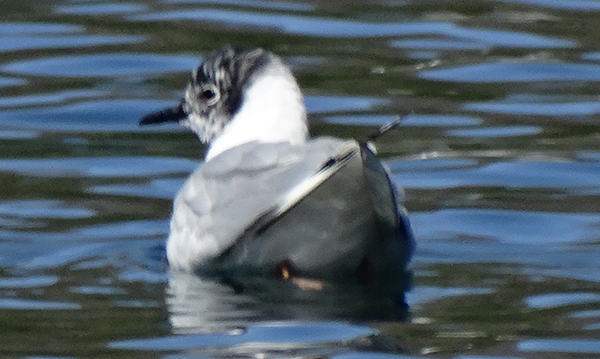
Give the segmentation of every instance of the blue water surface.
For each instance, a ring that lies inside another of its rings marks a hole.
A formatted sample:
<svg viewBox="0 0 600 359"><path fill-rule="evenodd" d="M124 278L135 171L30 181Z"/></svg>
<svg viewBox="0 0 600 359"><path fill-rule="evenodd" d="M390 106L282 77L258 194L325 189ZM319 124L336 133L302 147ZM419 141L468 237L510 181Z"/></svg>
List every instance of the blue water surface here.
<svg viewBox="0 0 600 359"><path fill-rule="evenodd" d="M596 36L599 1L491 0L477 2L361 1L352 2L200 0L100 1L5 2L0 19L0 350L0 356L32 358L157 357L166 358L299 357L349 359L442 358L469 359L586 358L599 354L600 252L600 155L598 114L600 110L600 43ZM170 272L165 254L173 198L191 172L202 162L206 147L177 123L153 127L137 126L142 116L179 103L191 71L209 51L225 44L267 48L281 55L297 76L305 98L312 135L367 139L379 127L400 118L400 124L373 143L404 195L402 205L406 207L418 246L408 269L382 287L366 287L354 282L285 281L268 278L223 278Z"/></svg>

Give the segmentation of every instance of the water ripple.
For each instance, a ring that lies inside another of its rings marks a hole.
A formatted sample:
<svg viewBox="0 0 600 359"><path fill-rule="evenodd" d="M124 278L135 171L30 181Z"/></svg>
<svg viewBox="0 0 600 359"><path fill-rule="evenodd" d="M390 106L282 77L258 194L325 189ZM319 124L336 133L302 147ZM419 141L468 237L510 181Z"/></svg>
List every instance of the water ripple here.
<svg viewBox="0 0 600 359"><path fill-rule="evenodd" d="M342 111L346 111L367 110L377 106L383 106L389 102L387 99L363 97L341 96L313 96L305 96L305 103L308 111L312 113L322 113Z"/></svg>
<svg viewBox="0 0 600 359"><path fill-rule="evenodd" d="M4 87L13 86L23 85L27 83L27 81L23 79L15 78L4 77L0 77L0 87Z"/></svg>
<svg viewBox="0 0 600 359"><path fill-rule="evenodd" d="M31 239L33 235L41 243L54 242L54 246L62 242L58 248L44 247L39 244L34 253L26 253L14 263L19 269L35 270L50 269L74 263L73 269L96 268L104 266L125 267L133 265L140 253L148 250L149 246L155 246L163 241L168 229L168 223L157 221L138 221L138 223L127 223L120 225L114 225L94 226L77 231L53 233L39 233L16 236L21 238L12 238L12 240L24 240ZM78 266L91 258L101 258L101 265L91 266ZM66 242L73 243L80 243L83 237L89 241L95 240L99 242L68 246ZM155 277L159 276L164 279L165 274L145 271ZM148 238L159 236L163 237L159 240ZM124 238L136 238L133 240L128 240ZM148 258L143 258L144 262L148 261ZM100 242L105 239L108 242Z"/></svg>
<svg viewBox="0 0 600 359"><path fill-rule="evenodd" d="M491 240L519 244L553 244L575 242L585 242L597 238L597 227L600 222L600 214L594 213L568 213L486 209L446 209L427 213L415 212L411 214L411 222L418 238L425 239L454 239L465 236L484 240L488 242Z"/></svg>
<svg viewBox="0 0 600 359"><path fill-rule="evenodd" d="M531 5L535 6L551 8L555 9L576 10L583 11L596 10L600 10L600 3L596 0L570 0L566 1L560 0L487 0L489 1Z"/></svg>
<svg viewBox="0 0 600 359"><path fill-rule="evenodd" d="M585 186L600 186L600 169L596 163L557 162L525 161L491 163L479 168L459 169L450 171L430 172L409 172L395 173L394 177L407 188L443 188L477 186L502 186L512 188L573 188ZM395 161L391 161L393 167Z"/></svg>
<svg viewBox="0 0 600 359"><path fill-rule="evenodd" d="M407 301L412 308L418 305L421 305L441 299L457 296L472 295L480 295L491 294L495 291L489 288L474 288L452 287L422 286L420 286L415 288L407 293Z"/></svg>
<svg viewBox="0 0 600 359"><path fill-rule="evenodd" d="M462 83L522 82L541 81L600 81L600 66L596 65L586 64L562 63L535 63L527 62L523 63L511 62L497 62L493 63L478 64L444 69L429 70L421 71L418 75L419 78L438 81L444 81Z"/></svg>
<svg viewBox="0 0 600 359"><path fill-rule="evenodd" d="M20 61L7 64L0 67L1 71L21 74L43 76L90 77L108 77L137 75L188 71L198 65L200 59L194 56L139 54L101 54L55 57Z"/></svg>
<svg viewBox="0 0 600 359"><path fill-rule="evenodd" d="M78 25L45 23L23 22L4 22L0 24L0 35L8 35L15 36L13 35L21 36L25 34L46 34L69 33L79 33L85 31L85 27Z"/></svg>
<svg viewBox="0 0 600 359"><path fill-rule="evenodd" d="M76 286L70 288L69 291L73 293L76 293L90 295L90 294L97 295L107 295L124 294L128 293L124 289L116 287L92 286Z"/></svg>
<svg viewBox="0 0 600 359"><path fill-rule="evenodd" d="M210 334L177 336L158 338L118 341L109 343L107 347L117 349L144 350L175 350L216 346L231 346L244 344L261 345L271 348L276 346L280 349L319 345L330 342L346 341L379 334L377 330L364 326L331 322L295 323L289 321L284 323L269 323L253 325L247 328L240 334Z"/></svg>
<svg viewBox="0 0 600 359"><path fill-rule="evenodd" d="M66 310L81 309L80 305L76 303L63 302L51 301L29 300L21 299L9 299L5 298L0 300L0 309L7 310Z"/></svg>
<svg viewBox="0 0 600 359"><path fill-rule="evenodd" d="M43 276L18 277L6 278L0 278L0 288L33 288L49 286L56 284L59 280L59 276L49 275Z"/></svg>
<svg viewBox="0 0 600 359"><path fill-rule="evenodd" d="M95 215L95 211L83 208L78 208L72 205L67 205L64 201L56 200L20 200L18 201L6 201L0 202L0 216L13 216L31 218L88 218Z"/></svg>
<svg viewBox="0 0 600 359"><path fill-rule="evenodd" d="M406 49L416 49L439 50L483 50L488 49L491 45L487 43L483 42L460 41L454 40L428 39L419 39L417 40L395 40L390 43L391 47Z"/></svg>
<svg viewBox="0 0 600 359"><path fill-rule="evenodd" d="M460 137L483 138L493 138L510 137L534 135L541 133L543 129L537 126L528 126L523 125L519 126L511 126L491 127L471 129L456 129L445 132L449 136Z"/></svg>
<svg viewBox="0 0 600 359"><path fill-rule="evenodd" d="M267 9L291 11L302 11L302 12L314 10L315 6L308 3L271 1L257 0L250 2L239 0L166 0L167 3L176 4L190 4L229 5L245 7L251 7L261 9Z"/></svg>
<svg viewBox="0 0 600 359"><path fill-rule="evenodd" d="M507 101L498 101L494 102L473 102L464 104L462 108L466 110L502 114L558 117L571 116L596 115L600 113L600 102L592 101L571 102L549 103L539 103L535 102L527 103L519 102L515 103Z"/></svg>
<svg viewBox="0 0 600 359"><path fill-rule="evenodd" d="M182 186L185 180L186 179L162 179L158 180L154 180L145 185L125 184L118 184L98 186L93 186L87 191L91 193L126 196L134 196L150 198L159 198L170 199L174 198L177 192Z"/></svg>
<svg viewBox="0 0 600 359"><path fill-rule="evenodd" d="M600 52L595 52L591 53L587 53L583 55L582 56L583 59L596 61L600 61Z"/></svg>
<svg viewBox="0 0 600 359"><path fill-rule="evenodd" d="M0 111L0 125L38 130L42 131L109 132L157 132L179 130L184 129L175 123L158 126L138 126L139 119L144 115L173 105L173 101L145 100L107 100L100 99L89 101L62 106L38 108L19 109ZM32 103L58 103L75 98L83 98L96 95L95 91L72 91L67 93L36 95L31 97ZM25 103L29 98L13 97L7 99L2 104L9 105Z"/></svg>
<svg viewBox="0 0 600 359"><path fill-rule="evenodd" d="M408 115L402 117L400 125L403 126L441 127L466 126L473 126L481 124L481 120L475 117L447 115ZM329 116L324 118L324 122L345 125L376 126L381 126L390 123L396 119L398 115L356 115L350 116L347 115L343 116Z"/></svg>
<svg viewBox="0 0 600 359"><path fill-rule="evenodd" d="M32 176L49 177L132 177L150 176L188 172L197 168L198 162L180 158L154 157L137 157L96 157L90 158L84 157L40 159L0 159L0 171L9 172Z"/></svg>
<svg viewBox="0 0 600 359"><path fill-rule="evenodd" d="M276 14L266 14L214 9L187 10L173 11L131 16L132 21L179 21L183 20L224 22L229 26L254 26L260 28L275 28L283 32L299 35L323 37L370 37L420 35L443 36L481 42L490 46L507 47L521 47L528 48L532 47L549 48L575 47L577 43L573 41L554 39L537 35L497 30L484 30L463 28L447 22L375 23L327 18L306 17Z"/></svg>
<svg viewBox="0 0 600 359"><path fill-rule="evenodd" d="M109 93L105 91L95 90L67 90L54 93L41 94L18 96L6 96L0 98L0 107L34 106L38 105L62 103L69 100L104 96Z"/></svg>
<svg viewBox="0 0 600 359"><path fill-rule="evenodd" d="M83 15L109 15L128 14L138 12L144 12L148 10L147 5L126 3L106 3L104 4L80 5L71 5L59 6L55 8L54 12L58 14Z"/></svg>
<svg viewBox="0 0 600 359"><path fill-rule="evenodd" d="M422 356L413 356L401 354L388 354L384 353L363 351L363 352L348 353L336 355L331 357L331 359L422 359L427 358ZM488 358L491 359L501 359L499 358ZM474 359L472 358L464 358L467 359ZM509 358L501 358L504 359L511 359ZM480 359L485 359L484 357Z"/></svg>
<svg viewBox="0 0 600 359"><path fill-rule="evenodd" d="M517 344L517 349L526 352L546 352L569 353L577 353L600 354L600 340L590 339L532 339L530 340L523 340Z"/></svg>
<svg viewBox="0 0 600 359"><path fill-rule="evenodd" d="M123 36L95 35L83 35L81 36L75 36L31 37L22 37L3 38L0 42L0 52L4 52L22 50L47 49L53 49L73 47L83 47L109 45L124 44L139 43L145 41L146 37L142 36L133 36L135 35Z"/></svg>
<svg viewBox="0 0 600 359"><path fill-rule="evenodd" d="M539 309L555 308L570 305L592 303L596 303L600 302L600 294L592 293L561 293L543 294L531 296L524 299L524 303L530 308Z"/></svg>
<svg viewBox="0 0 600 359"><path fill-rule="evenodd" d="M470 50L484 50L492 47L505 48L555 48L576 47L577 43L574 41L557 39L531 34L511 31L495 30L474 29L455 26L439 32L425 33L422 35L437 36L446 36L448 39L442 40L436 38L397 40L391 43L392 47L419 49L428 49L447 50L451 49Z"/></svg>
<svg viewBox="0 0 600 359"><path fill-rule="evenodd" d="M39 133L35 131L31 131L11 130L0 130L0 139L4 139L3 140L7 139L11 140L24 139L30 139L35 138L39 136Z"/></svg>

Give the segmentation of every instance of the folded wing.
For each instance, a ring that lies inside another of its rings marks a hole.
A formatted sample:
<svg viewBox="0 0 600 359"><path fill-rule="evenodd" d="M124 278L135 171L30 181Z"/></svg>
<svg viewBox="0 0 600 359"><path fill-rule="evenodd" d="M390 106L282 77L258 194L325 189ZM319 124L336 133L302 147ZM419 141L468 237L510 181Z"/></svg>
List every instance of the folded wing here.
<svg viewBox="0 0 600 359"><path fill-rule="evenodd" d="M268 144L249 143L227 151L200 167L190 178L176 198L168 251L172 266L188 270L249 271L273 271L282 262L289 263L298 273L323 275L354 272L366 259L385 269L404 266L410 255L412 235L400 203L400 194L377 158L365 145L352 140L348 141L320 137L301 146L292 146L286 143Z"/></svg>

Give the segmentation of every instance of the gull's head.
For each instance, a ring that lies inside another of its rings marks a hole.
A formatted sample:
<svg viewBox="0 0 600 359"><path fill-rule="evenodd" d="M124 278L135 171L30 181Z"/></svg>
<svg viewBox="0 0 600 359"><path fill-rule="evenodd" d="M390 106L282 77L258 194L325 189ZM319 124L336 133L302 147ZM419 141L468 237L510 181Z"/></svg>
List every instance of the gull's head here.
<svg viewBox="0 0 600 359"><path fill-rule="evenodd" d="M184 97L178 106L148 115L139 122L143 125L172 121L176 121L192 130L202 142L211 145L206 159L208 159L227 149L250 141L273 142L287 141L293 144L304 142L307 136L307 127L306 114L300 90L291 72L279 57L262 49L245 50L226 47L208 54L202 64L192 72Z"/></svg>

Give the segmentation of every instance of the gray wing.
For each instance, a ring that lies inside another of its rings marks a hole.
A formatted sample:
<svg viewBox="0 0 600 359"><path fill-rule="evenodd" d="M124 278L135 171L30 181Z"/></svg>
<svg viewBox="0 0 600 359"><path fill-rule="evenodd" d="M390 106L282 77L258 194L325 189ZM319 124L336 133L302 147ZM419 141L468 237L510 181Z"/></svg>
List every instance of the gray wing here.
<svg viewBox="0 0 600 359"><path fill-rule="evenodd" d="M329 138L320 138L299 146L292 146L287 143L261 144L255 142L242 145L226 151L202 165L191 175L178 194L175 200L168 248L170 263L175 266L188 269L198 267L219 255L233 245L240 236L262 216L289 201L290 192L320 170L328 160L342 145L345 141Z"/></svg>
<svg viewBox="0 0 600 359"><path fill-rule="evenodd" d="M292 189L269 211L261 215L229 249L221 254L213 264L217 270L238 272L275 270L281 263L285 263L295 274L327 276L337 276L356 272L364 261L370 263L369 267L381 274L385 273L395 275L402 271L412 252L412 237L398 191L391 180L389 174L371 150L364 144L349 140L340 145L322 165L319 169Z"/></svg>

